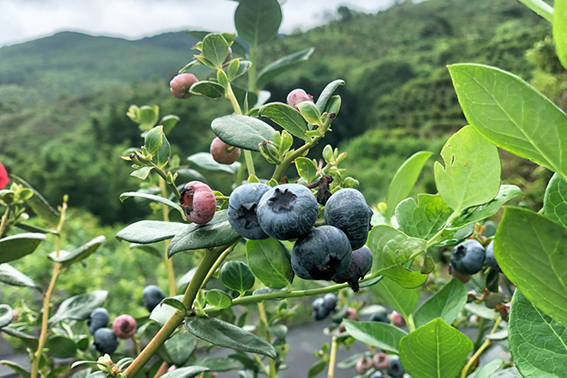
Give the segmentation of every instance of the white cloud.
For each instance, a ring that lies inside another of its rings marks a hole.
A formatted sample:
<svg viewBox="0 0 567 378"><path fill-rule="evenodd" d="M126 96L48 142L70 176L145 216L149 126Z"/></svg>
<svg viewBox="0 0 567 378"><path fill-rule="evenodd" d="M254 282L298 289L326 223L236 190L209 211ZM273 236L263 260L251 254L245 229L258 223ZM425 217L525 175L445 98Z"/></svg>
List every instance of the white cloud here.
<svg viewBox="0 0 567 378"><path fill-rule="evenodd" d="M130 38L138 38L166 31L189 28L221 31L234 31L233 13L237 3L233 1L220 0L46 0L0 0L0 46L32 39L64 30L72 30L81 31L96 35L106 35ZM296 28L306 29L322 23L324 12L336 10L339 5L347 5L353 8L372 12L387 7L394 0L287 0L283 6L284 20L281 31L289 32Z"/></svg>

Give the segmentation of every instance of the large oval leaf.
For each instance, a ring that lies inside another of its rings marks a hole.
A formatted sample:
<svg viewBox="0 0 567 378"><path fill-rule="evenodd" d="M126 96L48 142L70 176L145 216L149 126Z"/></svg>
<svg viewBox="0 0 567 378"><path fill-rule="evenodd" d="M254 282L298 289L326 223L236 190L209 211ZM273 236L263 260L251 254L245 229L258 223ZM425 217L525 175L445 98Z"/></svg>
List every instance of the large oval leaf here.
<svg viewBox="0 0 567 378"><path fill-rule="evenodd" d="M567 115L552 102L520 78L497 68L474 64L456 64L448 67L463 111L469 123L481 134L499 147L543 165L567 179L567 159L563 159L563 152L567 150Z"/></svg>
<svg viewBox="0 0 567 378"><path fill-rule="evenodd" d="M213 158L211 154L206 152L202 152L191 155L187 159L189 162L203 169L210 171L220 171L225 172L231 174L235 174L240 170L241 163L235 162L232 164L228 165L217 163ZM198 181L203 181L202 179Z"/></svg>
<svg viewBox="0 0 567 378"><path fill-rule="evenodd" d="M417 307L419 302L419 294L417 289L409 289L405 288L388 278L385 278L371 289L381 298L384 303L399 313L406 319L410 316Z"/></svg>
<svg viewBox="0 0 567 378"><path fill-rule="evenodd" d="M223 141L229 145L252 151L259 151L259 144L265 141L272 141L276 131L270 126L264 122L256 118L242 115L233 114L223 117L217 118L212 122L211 126L215 134Z"/></svg>
<svg viewBox="0 0 567 378"><path fill-rule="evenodd" d="M233 230L228 221L227 214L227 210L222 210L215 213L214 218L208 223L203 225L195 224L184 225L185 227L178 232L171 241L168 248L168 256L170 257L179 252L207 248L229 245L233 243L240 238L240 235Z"/></svg>
<svg viewBox="0 0 567 378"><path fill-rule="evenodd" d="M240 292L242 296L247 291L253 288L255 281L255 277L247 265L241 261L230 261L224 264L220 272L220 277L225 286L232 290Z"/></svg>
<svg viewBox="0 0 567 378"><path fill-rule="evenodd" d="M123 202L125 199L133 197L146 199L151 201L163 204L178 211L183 217L184 212L180 205L166 198L159 196L146 193L138 192L125 192L120 195L120 200Z"/></svg>
<svg viewBox="0 0 567 378"><path fill-rule="evenodd" d="M55 252L50 253L48 256L52 261L60 263L66 266L79 262L84 260L94 253L102 244L106 242L105 236L99 236L88 243L71 252L61 251L58 258Z"/></svg>
<svg viewBox="0 0 567 378"><path fill-rule="evenodd" d="M452 324L457 318L460 312L467 301L467 290L463 283L462 283L456 279L453 279L421 305L414 317L416 327L419 327L437 318L440 318L448 324Z"/></svg>
<svg viewBox="0 0 567 378"><path fill-rule="evenodd" d="M309 139L304 132L308 130L307 124L302 115L294 108L286 104L277 102L264 105L259 111L260 116L268 118L286 130L291 134L301 139Z"/></svg>
<svg viewBox="0 0 567 378"><path fill-rule="evenodd" d="M76 356L77 350L77 346L73 340L67 337L60 335L51 335L47 340L46 346L49 350L49 353L55 357L60 358L71 358Z"/></svg>
<svg viewBox="0 0 567 378"><path fill-rule="evenodd" d="M201 95L211 98L220 98L224 96L225 90L223 86L215 82L211 81L200 81L191 86L190 90L190 94Z"/></svg>
<svg viewBox="0 0 567 378"><path fill-rule="evenodd" d="M547 4L542 1L537 3L542 3L534 11L540 11L542 16L547 18L549 21L549 14L552 13L553 39L555 43L557 56L562 63L563 67L567 67L567 1L563 0L555 0L552 8ZM542 7L544 11L541 12Z"/></svg>
<svg viewBox="0 0 567 378"><path fill-rule="evenodd" d="M204 38L202 42L202 53L206 59L208 59L216 68L221 68L229 53L229 44L221 34L211 33Z"/></svg>
<svg viewBox="0 0 567 378"><path fill-rule="evenodd" d="M197 339L187 332L178 332L164 343L163 347L163 351L165 352L168 362L177 366L183 366L196 349L197 345Z"/></svg>
<svg viewBox="0 0 567 378"><path fill-rule="evenodd" d="M567 327L567 307L562 304L567 303L567 241L567 229L544 216L526 209L507 207L495 237L494 246L495 256L503 272L517 287L529 301L562 325Z"/></svg>
<svg viewBox="0 0 567 378"><path fill-rule="evenodd" d="M401 340L400 345L400 356L401 362L405 370L415 378L448 377L456 377L459 372L466 362L468 354L473 350L473 342L465 335L456 329L448 325L440 319L436 319L412 332Z"/></svg>
<svg viewBox="0 0 567 378"><path fill-rule="evenodd" d="M133 243L142 244L148 244L170 239L179 233L185 230L189 226L186 224L173 222L153 221L142 221L131 224L117 233L116 238Z"/></svg>
<svg viewBox="0 0 567 378"><path fill-rule="evenodd" d="M271 41L276 37L282 21L282 12L278 0L240 0L234 16L235 24L239 37L253 46L256 46Z"/></svg>
<svg viewBox="0 0 567 378"><path fill-rule="evenodd" d="M566 227L567 227L567 182L561 178L561 176L555 173L549 182L546 189L544 199L544 212L545 216L556 221Z"/></svg>
<svg viewBox="0 0 567 378"><path fill-rule="evenodd" d="M38 289L41 287L29 277L10 265L8 264L0 264L0 282L9 285L13 286L28 287Z"/></svg>
<svg viewBox="0 0 567 378"><path fill-rule="evenodd" d="M530 303L520 291L516 290L512 303L509 326L509 345L516 365L524 377L558 377L567 371L567 329L553 320Z"/></svg>
<svg viewBox="0 0 567 378"><path fill-rule="evenodd" d="M280 242L272 238L263 240L248 240L246 243L246 253L248 265L256 277L265 285L274 289L280 289L292 284L294 274L291 265L291 259L288 249Z"/></svg>
<svg viewBox="0 0 567 378"><path fill-rule="evenodd" d="M0 239L0 263L3 263L19 259L34 252L41 242L46 239L45 235L38 233L24 233Z"/></svg>
<svg viewBox="0 0 567 378"><path fill-rule="evenodd" d="M102 306L106 299L109 292L103 290L99 290L69 298L62 302L54 315L48 320L52 324L67 319L80 320L84 320L88 318L93 310Z"/></svg>
<svg viewBox="0 0 567 378"><path fill-rule="evenodd" d="M186 320L185 326L188 331L195 336L212 344L223 347L245 352L261 354L275 359L277 354L273 346L251 333L246 331L239 327L214 318L202 317L191 317Z"/></svg>
<svg viewBox="0 0 567 378"><path fill-rule="evenodd" d="M284 72L303 62L308 60L311 55L314 51L314 48L309 48L296 52L278 59L274 61L261 70L258 76L256 86L259 90L262 88L272 80Z"/></svg>
<svg viewBox="0 0 567 378"><path fill-rule="evenodd" d="M22 185L33 191L34 195L25 202L32 210L36 214L44 219L48 221L53 225L57 225L60 219L60 215L39 192L23 179L18 176L11 174L10 176L13 180Z"/></svg>
<svg viewBox="0 0 567 378"><path fill-rule="evenodd" d="M379 322L358 322L346 320L342 320L348 334L357 340L381 349L388 352L398 353L400 340L408 334L396 326Z"/></svg>

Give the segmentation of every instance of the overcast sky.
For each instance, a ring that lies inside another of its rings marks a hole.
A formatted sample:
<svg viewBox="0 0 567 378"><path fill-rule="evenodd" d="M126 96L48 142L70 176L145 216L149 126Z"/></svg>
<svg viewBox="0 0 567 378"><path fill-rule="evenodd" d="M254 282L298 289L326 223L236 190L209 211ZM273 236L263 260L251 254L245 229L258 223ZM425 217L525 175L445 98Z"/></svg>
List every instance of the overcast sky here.
<svg viewBox="0 0 567 378"><path fill-rule="evenodd" d="M65 30L81 31L96 35L104 35L134 38L157 34L166 31L188 28L218 31L234 31L232 15L237 3L233 1L223 0L0 0L0 46L21 42ZM386 8L394 0L287 0L283 6L284 19L282 27L282 32L289 32L297 28L306 29L324 22L322 15L327 11L335 11L339 5L346 5L354 9L371 12Z"/></svg>

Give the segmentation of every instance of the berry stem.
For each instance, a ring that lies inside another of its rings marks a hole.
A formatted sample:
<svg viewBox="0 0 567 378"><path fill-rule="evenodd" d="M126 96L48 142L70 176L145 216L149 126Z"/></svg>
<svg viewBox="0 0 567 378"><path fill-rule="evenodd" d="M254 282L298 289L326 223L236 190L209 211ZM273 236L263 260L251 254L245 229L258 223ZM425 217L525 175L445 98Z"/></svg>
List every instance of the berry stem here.
<svg viewBox="0 0 567 378"><path fill-rule="evenodd" d="M185 314L177 309L174 313L132 363L123 373L128 377L134 377L165 342L183 321L185 318ZM209 250L207 250L193 278L187 288L183 298L182 302L189 311L192 307L196 297L206 276L217 260L226 249L228 247L224 246Z"/></svg>
<svg viewBox="0 0 567 378"><path fill-rule="evenodd" d="M466 378L469 371L476 361L480 356L492 343L492 342L488 337L474 354L465 366L461 372L460 378ZM490 333L490 334L494 334L498 328L499 325L502 319L500 316L496 321Z"/></svg>
<svg viewBox="0 0 567 378"><path fill-rule="evenodd" d="M43 349L47 338L49 329L48 326L50 303L53 292L62 267L60 263L54 263L53 271L49 286L43 296L43 307L42 320L40 334L38 341L38 347L32 357L32 368L30 378L34 378L38 377L39 365L43 352ZM62 227L65 221L65 216L67 208L67 196L64 196L63 202L60 208L60 217L57 229L55 244L55 249L56 257L59 257L60 251L60 243Z"/></svg>
<svg viewBox="0 0 567 378"><path fill-rule="evenodd" d="M167 174L160 168L152 162L147 163L152 167L153 167L154 171L165 181L172 192L176 197L178 199L180 198L180 194L178 190L176 185L173 183L167 183Z"/></svg>
<svg viewBox="0 0 567 378"><path fill-rule="evenodd" d="M327 378L334 378L336 360L336 356L338 347L337 338L336 336L333 336L331 346L330 353L329 366Z"/></svg>
<svg viewBox="0 0 567 378"><path fill-rule="evenodd" d="M408 330L411 332L415 331L416 328L413 316L413 314L409 314L406 322L408 327Z"/></svg>
<svg viewBox="0 0 567 378"><path fill-rule="evenodd" d="M164 261L166 268L168 278L169 290L169 296L175 296L177 293L177 289L176 285L175 274L172 260L168 256L168 249L170 240L166 240L164 243ZM167 197L166 181L160 177L159 181L159 185L161 190L162 196ZM163 214L163 218L165 222L169 222L169 207L164 205L162 206Z"/></svg>

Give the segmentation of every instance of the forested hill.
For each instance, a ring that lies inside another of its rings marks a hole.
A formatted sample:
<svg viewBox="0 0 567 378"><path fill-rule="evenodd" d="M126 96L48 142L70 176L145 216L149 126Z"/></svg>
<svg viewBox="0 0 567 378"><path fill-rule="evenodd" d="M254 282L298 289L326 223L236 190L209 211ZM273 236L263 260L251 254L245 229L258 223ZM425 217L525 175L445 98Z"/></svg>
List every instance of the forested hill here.
<svg viewBox="0 0 567 378"><path fill-rule="evenodd" d="M273 101L282 101L291 88L302 87L316 96L325 84L337 78L344 78L348 84L341 90L343 105L330 141L349 151L346 162L363 184L362 188L373 201L381 200L389 179L401 161L418 149L435 149L448 133L465 124L445 66L452 63L473 62L499 66L533 82L558 102L563 91L558 79L559 72L549 36L551 26L515 0L430 0L417 4L404 2L376 14L346 13L326 25L280 38L263 51L265 58L260 65L306 47L317 48L311 59L269 86ZM129 170L116 156L121 148L140 143L138 131L124 115L129 105L159 104L165 114L174 113L183 118L172 136L182 157L206 148L212 136L209 126L213 118L229 111L222 103L195 98L185 102L173 99L168 92L168 81L190 58L195 40L185 33L171 33L135 41L66 32L38 40L0 49L0 157L36 185L45 189L50 199L57 199L64 193L81 193L75 203L87 203L88 209L108 221L124 220L134 215L116 200L121 191L135 188L137 183L127 178ZM113 179L100 178L109 174Z"/></svg>

